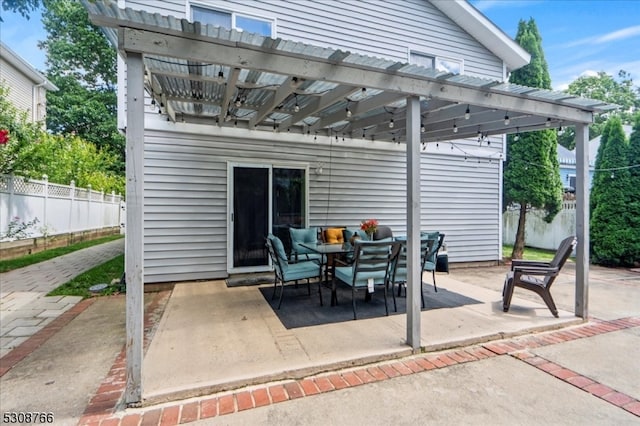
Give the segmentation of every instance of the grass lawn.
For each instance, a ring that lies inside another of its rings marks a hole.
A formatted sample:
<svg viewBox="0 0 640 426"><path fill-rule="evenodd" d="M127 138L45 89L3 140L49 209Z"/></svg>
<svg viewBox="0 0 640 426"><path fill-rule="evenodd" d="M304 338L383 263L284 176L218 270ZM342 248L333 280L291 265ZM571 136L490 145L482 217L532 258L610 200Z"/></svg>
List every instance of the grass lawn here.
<svg viewBox="0 0 640 426"><path fill-rule="evenodd" d="M523 259L527 260L544 261L551 261L555 255L555 251L551 250L547 250L528 247L525 247L523 255ZM503 245L503 257L510 260L513 249L513 245Z"/></svg>
<svg viewBox="0 0 640 426"><path fill-rule="evenodd" d="M76 277L70 281L62 285L49 293L48 296L64 295L81 296L87 298L96 295L88 291L90 287L100 283L110 284L113 279L120 279L124 271L124 254L118 256L111 260L101 265L95 267ZM118 285L110 286L98 294L102 295L113 294L118 291Z"/></svg>
<svg viewBox="0 0 640 426"><path fill-rule="evenodd" d="M82 249L107 242L123 238L123 235L114 235L88 241L84 241L73 245L51 249L14 259L0 261L0 272L5 272L31 265L73 252Z"/></svg>

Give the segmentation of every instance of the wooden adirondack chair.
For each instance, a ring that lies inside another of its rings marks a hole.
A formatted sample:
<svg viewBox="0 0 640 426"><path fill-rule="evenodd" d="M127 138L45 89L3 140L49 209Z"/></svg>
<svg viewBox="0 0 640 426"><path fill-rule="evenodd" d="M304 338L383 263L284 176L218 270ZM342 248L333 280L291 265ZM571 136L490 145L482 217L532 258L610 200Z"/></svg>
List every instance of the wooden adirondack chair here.
<svg viewBox="0 0 640 426"><path fill-rule="evenodd" d="M550 292L550 288L566 261L577 245L577 240L574 236L570 236L562 241L552 261L546 262L519 260L513 260L511 270L506 277L503 289L503 311L508 312L511 303L514 287L520 287L535 292L542 298L553 315L558 318L558 311Z"/></svg>

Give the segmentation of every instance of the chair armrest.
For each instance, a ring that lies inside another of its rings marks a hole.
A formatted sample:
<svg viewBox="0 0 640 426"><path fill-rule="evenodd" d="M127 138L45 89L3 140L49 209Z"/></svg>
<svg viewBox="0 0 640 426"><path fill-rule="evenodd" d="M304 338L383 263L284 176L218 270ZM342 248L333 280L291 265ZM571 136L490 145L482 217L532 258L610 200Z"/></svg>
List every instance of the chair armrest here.
<svg viewBox="0 0 640 426"><path fill-rule="evenodd" d="M512 262L511 266L511 270L514 270L515 267L521 267L519 266L528 267L550 267L550 262L539 261L527 260L517 259L513 259Z"/></svg>
<svg viewBox="0 0 640 426"><path fill-rule="evenodd" d="M546 276L555 275L559 273L559 267L547 267L525 266L518 266L514 268L513 267L514 277L519 276L524 274L529 275L534 275Z"/></svg>
<svg viewBox="0 0 640 426"><path fill-rule="evenodd" d="M350 264L344 261L337 258L334 258L333 262L335 267L335 264L341 264L341 266L350 266Z"/></svg>
<svg viewBox="0 0 640 426"><path fill-rule="evenodd" d="M320 266L322 266L322 263L320 259L307 259L307 261L310 261L315 263L319 265Z"/></svg>

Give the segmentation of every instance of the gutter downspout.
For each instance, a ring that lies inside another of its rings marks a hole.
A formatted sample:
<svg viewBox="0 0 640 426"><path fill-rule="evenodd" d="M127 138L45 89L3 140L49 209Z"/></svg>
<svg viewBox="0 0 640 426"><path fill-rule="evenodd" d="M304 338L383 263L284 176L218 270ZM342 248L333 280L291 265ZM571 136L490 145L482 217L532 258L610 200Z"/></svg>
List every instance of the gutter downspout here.
<svg viewBox="0 0 640 426"><path fill-rule="evenodd" d="M42 105L40 101L40 91L39 89L47 84L46 80L41 83L34 85L32 89L32 122L38 122L40 117L39 110L39 106ZM46 128L46 123L45 126Z"/></svg>

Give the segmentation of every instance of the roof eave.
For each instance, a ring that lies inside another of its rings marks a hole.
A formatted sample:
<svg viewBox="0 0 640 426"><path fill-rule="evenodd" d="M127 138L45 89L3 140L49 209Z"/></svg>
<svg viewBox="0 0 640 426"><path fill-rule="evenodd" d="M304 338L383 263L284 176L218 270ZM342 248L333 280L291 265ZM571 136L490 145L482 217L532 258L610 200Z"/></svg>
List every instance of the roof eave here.
<svg viewBox="0 0 640 426"><path fill-rule="evenodd" d="M504 62L509 70L514 70L529 64L531 57L529 53L465 0L430 0L433 5L462 28L475 38L494 54Z"/></svg>
<svg viewBox="0 0 640 426"><path fill-rule="evenodd" d="M57 91L58 88L26 61L12 50L4 43L0 42L0 47L3 57L10 63L24 74L35 83L38 85L42 85L47 91Z"/></svg>

